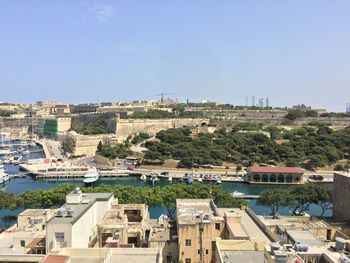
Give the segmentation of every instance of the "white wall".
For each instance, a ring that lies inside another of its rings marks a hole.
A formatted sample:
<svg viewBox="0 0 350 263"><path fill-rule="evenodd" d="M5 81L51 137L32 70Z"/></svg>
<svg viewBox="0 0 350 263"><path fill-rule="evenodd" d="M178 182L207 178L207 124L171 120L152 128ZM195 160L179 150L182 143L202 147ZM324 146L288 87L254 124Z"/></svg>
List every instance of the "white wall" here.
<svg viewBox="0 0 350 263"><path fill-rule="evenodd" d="M71 247L76 248L88 248L89 240L89 238L92 234L96 225L94 209L95 204L87 210L84 215L81 216L78 221L73 224L72 229L72 243Z"/></svg>
<svg viewBox="0 0 350 263"><path fill-rule="evenodd" d="M55 248L55 233L58 232L63 232L64 234L64 240L66 244L67 247L70 247L72 243L72 238L71 240L72 234L72 228L71 224L54 224L51 223L47 224L46 233L46 252L48 253L51 249Z"/></svg>

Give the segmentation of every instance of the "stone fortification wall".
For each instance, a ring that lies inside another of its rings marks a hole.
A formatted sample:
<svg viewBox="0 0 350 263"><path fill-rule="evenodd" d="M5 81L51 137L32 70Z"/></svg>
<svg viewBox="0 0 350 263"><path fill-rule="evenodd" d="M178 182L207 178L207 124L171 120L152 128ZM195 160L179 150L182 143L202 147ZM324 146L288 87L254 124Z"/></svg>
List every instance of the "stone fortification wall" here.
<svg viewBox="0 0 350 263"><path fill-rule="evenodd" d="M34 117L34 118L29 117L19 118L9 118L3 117L1 118L0 119L0 129L4 132L10 132L15 131L19 129L23 129L24 131L28 132L31 130L32 124L35 128L35 132L39 132L42 131L43 127L44 127L45 119L41 118Z"/></svg>
<svg viewBox="0 0 350 263"><path fill-rule="evenodd" d="M192 126L201 125L204 121L207 125L209 123L209 119L196 119L184 118L162 119L122 119L116 118L116 123L115 128L117 137L121 140L125 140L129 135L134 135L143 132L154 134L162 130L165 130L171 128L177 128L185 126Z"/></svg>
<svg viewBox="0 0 350 263"><path fill-rule="evenodd" d="M350 118L345 117L341 118L337 118L321 117L310 117L308 118L298 119L294 121L289 122L285 121L286 124L290 124L289 123L296 125L302 125L307 124L311 122L316 121L323 122L329 124L333 126L349 126L350 124Z"/></svg>
<svg viewBox="0 0 350 263"><path fill-rule="evenodd" d="M255 123L261 123L267 125L298 125L300 126L308 124L311 122L323 122L327 124L334 126L350 126L350 118L335 118L315 117L305 118L294 120L289 120L282 117L259 117L261 118L253 117L248 117L217 117L210 119L210 124L219 126L224 124L225 126L248 122Z"/></svg>
<svg viewBox="0 0 350 263"><path fill-rule="evenodd" d="M283 122L283 118L266 118L246 117L234 117L232 118L214 118L210 120L210 124L212 125L221 126L226 126L249 122L252 123L261 123L267 125L278 125L282 123Z"/></svg>

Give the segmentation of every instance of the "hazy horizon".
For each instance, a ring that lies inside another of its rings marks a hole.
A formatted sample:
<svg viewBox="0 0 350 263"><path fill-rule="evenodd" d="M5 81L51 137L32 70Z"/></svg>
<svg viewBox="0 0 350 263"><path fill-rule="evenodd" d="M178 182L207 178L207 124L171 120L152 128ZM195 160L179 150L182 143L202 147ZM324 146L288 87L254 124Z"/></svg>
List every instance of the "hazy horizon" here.
<svg viewBox="0 0 350 263"><path fill-rule="evenodd" d="M195 102L207 100L244 106L246 96L251 106L251 96L255 95L256 104L260 97L269 97L271 106L281 107L304 104L333 111L345 112L345 104L350 101L349 85L350 81L350 1L343 0L327 1L323 0L301 1L240 1L182 0L174 2L157 0L151 1L42 1L38 0L28 1L11 0L1 2L0 15L0 101L30 103L41 100L54 100L70 103L129 101L144 99L160 99L157 95L162 92L172 92L171 98L184 102L188 99Z"/></svg>

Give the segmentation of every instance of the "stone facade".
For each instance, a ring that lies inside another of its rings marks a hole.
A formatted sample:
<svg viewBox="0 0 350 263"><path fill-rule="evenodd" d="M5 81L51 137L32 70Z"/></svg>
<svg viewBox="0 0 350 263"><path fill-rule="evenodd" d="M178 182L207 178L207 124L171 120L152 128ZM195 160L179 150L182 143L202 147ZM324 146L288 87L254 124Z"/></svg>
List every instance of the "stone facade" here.
<svg viewBox="0 0 350 263"><path fill-rule="evenodd" d="M335 173L334 175L333 190L334 199L333 206L333 218L338 221L350 221L350 173Z"/></svg>
<svg viewBox="0 0 350 263"><path fill-rule="evenodd" d="M302 182L303 171L297 167L265 167L253 166L248 168L247 173L249 183L260 184L260 183L265 184L298 184Z"/></svg>
<svg viewBox="0 0 350 263"><path fill-rule="evenodd" d="M210 121L207 119L196 119L186 118L152 119L120 119L117 115L115 126L115 132L119 140L124 141L128 136L137 134L141 132L144 132L152 134L156 134L157 132L171 128L177 128L185 126L199 126L203 122L207 123Z"/></svg>

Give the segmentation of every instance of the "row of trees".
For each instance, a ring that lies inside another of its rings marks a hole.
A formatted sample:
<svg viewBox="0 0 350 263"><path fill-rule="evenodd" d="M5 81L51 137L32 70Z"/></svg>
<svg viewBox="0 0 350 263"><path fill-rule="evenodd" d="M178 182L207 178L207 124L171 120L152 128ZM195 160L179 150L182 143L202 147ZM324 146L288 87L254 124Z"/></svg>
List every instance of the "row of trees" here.
<svg viewBox="0 0 350 263"><path fill-rule="evenodd" d="M108 134L109 132L107 126L108 128L108 124L110 117L106 114L102 114L102 115L98 117L96 121L88 124L84 124L73 122L72 123L72 130L75 130L77 133L87 135L104 134Z"/></svg>
<svg viewBox="0 0 350 263"><path fill-rule="evenodd" d="M271 210L271 215L275 216L282 207L287 207L291 208L291 213L294 215L301 215L309 210L310 206L313 204L318 205L322 211L320 216L322 217L326 211L331 209L333 200L332 194L331 190L319 186L313 185L308 184L289 188L278 188L266 190L260 193L260 197L257 204L269 207Z"/></svg>
<svg viewBox="0 0 350 263"><path fill-rule="evenodd" d="M112 192L120 203L142 203L146 204L150 207L163 207L167 211L169 216L174 216L176 207L176 199L213 199L215 203L218 207L234 207L242 205L247 205L246 201L232 196L229 192L225 191L219 186L210 187L209 185L194 183L193 185L179 184L174 184L163 187L146 187L142 188L129 186L115 185L117 186L103 185L92 188L82 188L82 192ZM18 195L0 192L0 209L9 208L7 209L26 208L49 208L58 207L64 204L66 195L73 190L75 186L71 185L66 185L48 190L42 190L28 191Z"/></svg>
<svg viewBox="0 0 350 263"><path fill-rule="evenodd" d="M314 127L306 126L288 131L274 126L264 127L258 124L239 124L229 131L225 129L218 130L214 133L201 133L196 136L192 135L191 128L186 128L170 129L156 133L156 137L160 141L149 141L144 144L148 150L145 155L145 159L163 161L169 158L179 160L179 167L190 167L196 164L201 165L211 164L214 165L221 165L223 161L231 162L248 166L254 163L266 163L275 164L283 162L286 166L302 166L307 169L314 169L332 164L344 158L348 159L350 155L350 126L343 130L335 131L326 126ZM279 139L285 140L281 145L275 141ZM261 132L266 131L270 133L270 138Z"/></svg>
<svg viewBox="0 0 350 263"><path fill-rule="evenodd" d="M102 144L102 142L99 142L96 153L97 153L100 155L110 159L116 159L125 158L130 154L131 154L130 146L128 142L124 143L119 143L111 145L107 144Z"/></svg>
<svg viewBox="0 0 350 263"><path fill-rule="evenodd" d="M177 117L177 114L176 116L172 110L172 112L166 111L168 110L151 109L147 111L134 111L131 116L131 118L149 118L154 119L169 118L173 118Z"/></svg>
<svg viewBox="0 0 350 263"><path fill-rule="evenodd" d="M284 118L291 120L295 120L299 118L312 117L318 117L318 112L314 110L308 109L310 110L304 110L294 109L296 110L292 110L288 111L287 115L284 116Z"/></svg>

